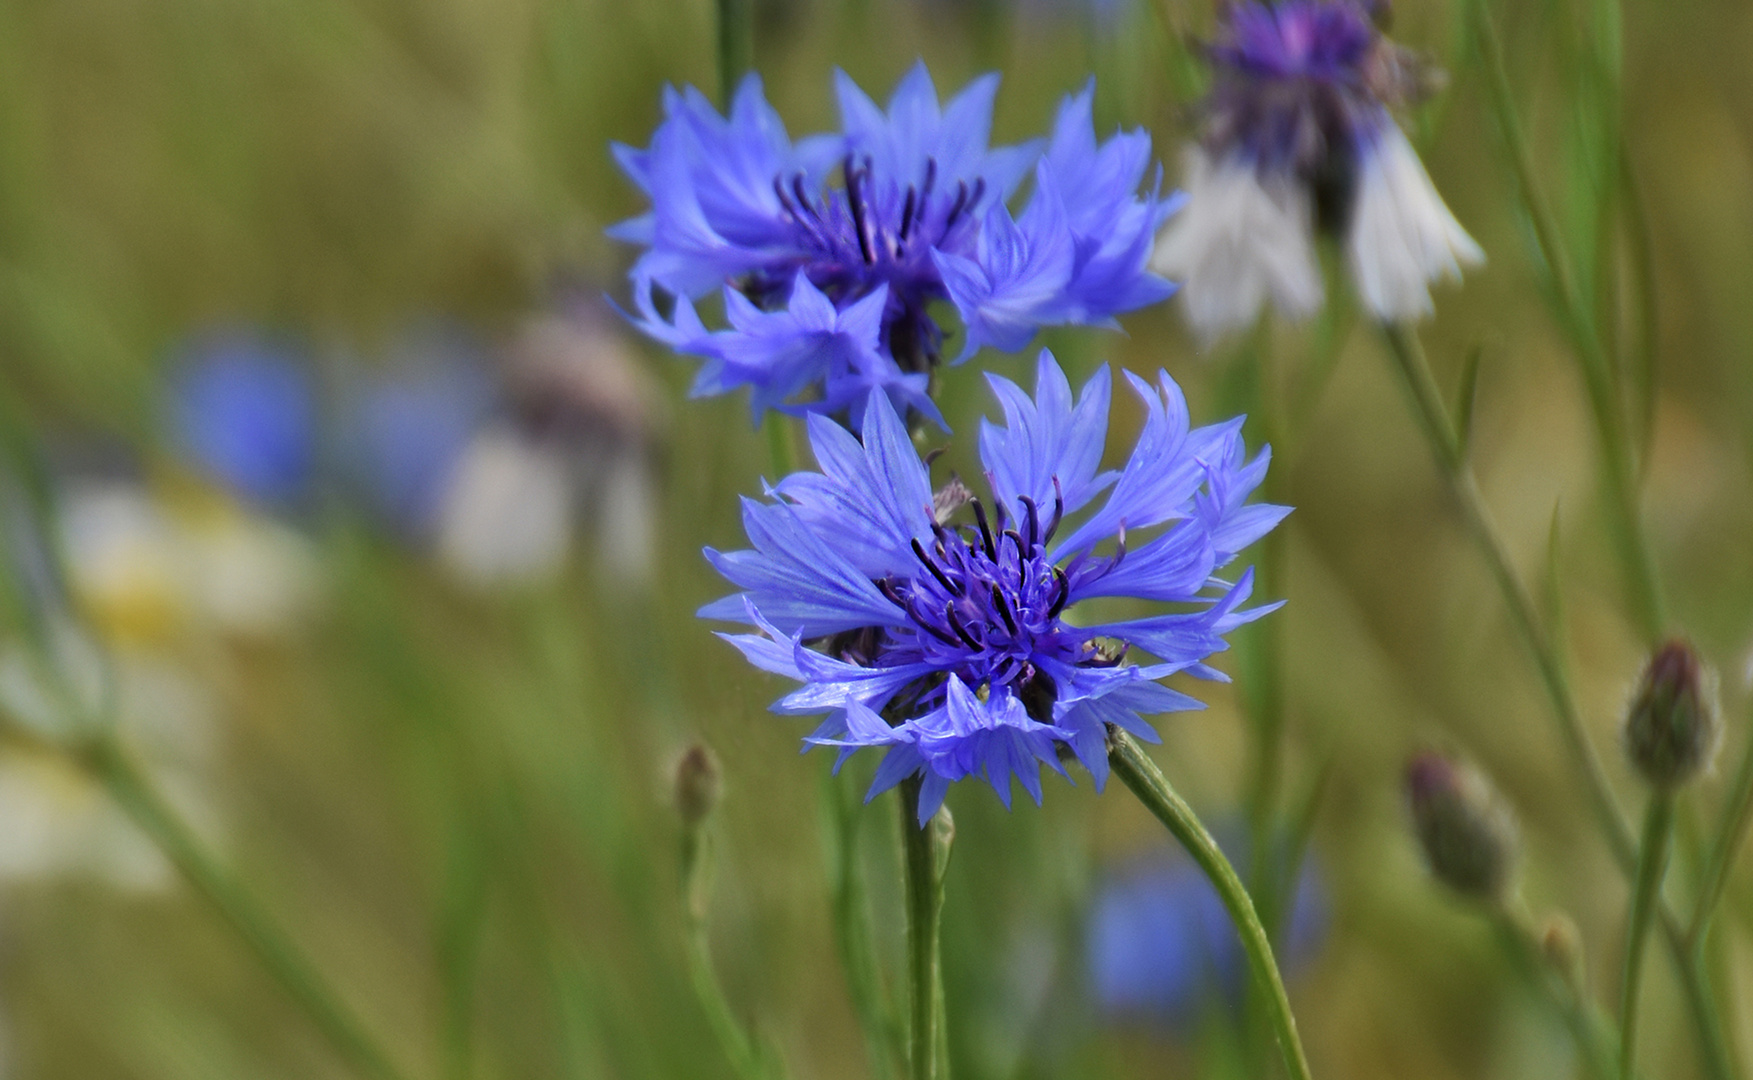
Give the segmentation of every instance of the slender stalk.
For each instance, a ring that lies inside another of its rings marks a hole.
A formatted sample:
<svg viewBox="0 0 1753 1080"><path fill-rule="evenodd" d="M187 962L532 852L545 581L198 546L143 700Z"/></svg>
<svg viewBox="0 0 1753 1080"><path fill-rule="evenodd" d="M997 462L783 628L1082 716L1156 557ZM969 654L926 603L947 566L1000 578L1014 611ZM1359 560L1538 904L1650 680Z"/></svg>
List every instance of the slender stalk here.
<svg viewBox="0 0 1753 1080"><path fill-rule="evenodd" d="M1729 870L1753 820L1753 738L1749 740L1740 764L1713 843L1700 876L1696 904L1685 934L1695 953L1702 950L1712 916L1726 886Z"/></svg>
<svg viewBox="0 0 1753 1080"><path fill-rule="evenodd" d="M310 961L218 862L111 734L101 735L85 746L80 757L118 803L165 854L188 881L240 935L266 968L359 1073L377 1080L401 1080L403 1075Z"/></svg>
<svg viewBox="0 0 1753 1080"><path fill-rule="evenodd" d="M904 780L898 787L905 866L910 1019L909 1080L936 1080L941 1074L939 1059L942 1000L940 946L942 889L941 866L946 855L938 850L942 839L930 820L922 829L915 819L921 781L917 776Z"/></svg>
<svg viewBox="0 0 1753 1080"><path fill-rule="evenodd" d="M751 10L751 0L717 0L718 30L718 53L721 101L728 112L742 76L753 67L753 40Z"/></svg>
<svg viewBox="0 0 1753 1080"><path fill-rule="evenodd" d="M702 824L684 827L682 842L682 879L686 956L690 980L697 1000L732 1070L740 1080L763 1080L765 1074L754 1043L730 1007L711 961L707 916L710 896L711 864L710 834Z"/></svg>
<svg viewBox="0 0 1753 1080"><path fill-rule="evenodd" d="M1168 829L1199 866L1218 893L1236 926L1254 980L1261 990L1290 1080L1310 1080L1311 1074L1268 936L1240 879L1202 823L1131 736L1117 729L1109 728L1109 761L1115 775Z"/></svg>
<svg viewBox="0 0 1753 1080"><path fill-rule="evenodd" d="M1588 1070L1595 1080L1620 1080L1617 1052L1619 1039L1610 1022L1577 985L1554 972L1525 916L1504 907L1493 910L1492 925L1498 939L1516 970L1557 1007L1583 1055Z"/></svg>
<svg viewBox="0 0 1753 1080"><path fill-rule="evenodd" d="M1673 823L1673 800L1671 792L1658 791L1652 794L1647 813L1630 908L1621 990L1619 1022L1621 1036L1620 1049L1620 1074L1623 1080L1631 1080L1635 1062L1637 1014L1644 950L1666 867Z"/></svg>
<svg viewBox="0 0 1753 1080"><path fill-rule="evenodd" d="M1487 78L1488 98L1504 138L1520 198L1530 222L1537 255L1548 276L1549 293L1561 326L1568 333L1582 373L1602 453L1602 485L1606 489L1609 525L1621 559L1629 605L1642 635L1653 644L1665 630L1665 614L1653 559L1641 521L1635 469L1626 432L1626 422L1611 363L1589 305L1582 299L1570 268L1557 223L1539 190L1531 154L1516 111L1499 38L1483 0L1473 0L1471 8Z"/></svg>
<svg viewBox="0 0 1753 1080"><path fill-rule="evenodd" d="M1630 878L1636 869L1637 851L1630 830L1613 795L1600 760L1588 738L1558 655L1540 626L1531 597L1520 580L1462 452L1442 398L1416 336L1403 326L1383 325L1384 336L1413 399L1417 421L1430 444L1449 487L1507 605L1519 637L1536 668L1573 763L1585 782L1590 806L1621 872ZM1727 1080L1738 1075L1728 1051L1717 1009L1684 930L1667 905L1657 897L1656 911L1662 932L1672 954L1697 1031L1706 1069L1712 1080Z"/></svg>
<svg viewBox="0 0 1753 1080"><path fill-rule="evenodd" d="M850 770L823 774L821 797L826 813L826 846L834 933L854 1010L863 1028L875 1077L886 1078L893 1075L895 1063L906 1058L907 1044L890 1009L871 936L862 863L859 856L860 808Z"/></svg>
<svg viewBox="0 0 1753 1080"><path fill-rule="evenodd" d="M1530 654L1559 721L1564 740L1585 781L1590 802L1617 859L1627 864L1636 858L1630 834L1613 795L1602 764L1593 747L1571 696L1565 671L1540 626L1534 602L1517 573L1464 456L1441 394L1415 334L1403 326L1383 325L1384 335L1415 402L1415 416L1429 441L1465 519L1508 606L1513 623Z"/></svg>

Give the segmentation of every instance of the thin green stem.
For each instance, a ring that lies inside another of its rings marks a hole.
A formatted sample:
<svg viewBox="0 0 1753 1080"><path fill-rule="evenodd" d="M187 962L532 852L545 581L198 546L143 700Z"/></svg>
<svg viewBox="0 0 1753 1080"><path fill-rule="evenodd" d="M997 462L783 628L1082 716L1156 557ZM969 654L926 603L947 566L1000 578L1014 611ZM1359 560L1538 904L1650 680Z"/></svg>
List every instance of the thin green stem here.
<svg viewBox="0 0 1753 1080"><path fill-rule="evenodd" d="M728 113L740 79L753 67L753 31L751 13L751 0L717 0L717 39L721 101Z"/></svg>
<svg viewBox="0 0 1753 1080"><path fill-rule="evenodd" d="M1618 1061L1619 1039L1610 1022L1590 1000L1582 989L1553 970L1525 916L1504 907L1492 911L1492 925L1498 939L1516 970L1539 992L1546 996L1560 1012L1583 1056L1589 1072L1597 1080L1620 1080Z"/></svg>
<svg viewBox="0 0 1753 1080"><path fill-rule="evenodd" d="M754 1043L730 1007L711 960L707 915L711 889L711 836L702 824L684 828L682 840L682 879L686 958L690 980L697 1000L732 1070L740 1080L764 1080L765 1074Z"/></svg>
<svg viewBox="0 0 1753 1080"><path fill-rule="evenodd" d="M80 757L117 802L166 855L188 881L241 936L270 973L359 1072L376 1080L401 1080L402 1074L311 962L219 863L156 788L113 735L103 734L85 746Z"/></svg>
<svg viewBox="0 0 1753 1080"><path fill-rule="evenodd" d="M1696 903L1685 934L1695 953L1701 951L1714 912L1726 887L1730 869L1753 820L1753 738L1750 738L1734 778L1730 794L1704 867L1700 875Z"/></svg>
<svg viewBox="0 0 1753 1080"><path fill-rule="evenodd" d="M1562 736L1584 780L1590 802L1617 859L1628 864L1635 856L1630 834L1613 795L1603 765L1595 751L1569 691L1567 675L1539 623L1534 602L1517 573L1462 451L1441 393L1415 334L1406 327L1388 324L1383 327L1385 338L1414 401L1416 418L1428 440L1467 524L1509 609L1512 620L1535 665L1559 721Z"/></svg>
<svg viewBox="0 0 1753 1080"><path fill-rule="evenodd" d="M1485 70L1489 102L1497 118L1516 179L1517 193L1530 222L1537 256L1548 277L1548 289L1560 323L1570 338L1582 373L1602 453L1602 481L1607 497L1609 523L1625 576L1628 602L1642 635L1653 644L1665 630L1665 615L1653 558L1641 521L1635 469L1627 439L1623 405L1609 357L1589 306L1580 295L1555 220L1539 189L1532 157L1515 108L1499 37L1483 0L1473 0L1471 7Z"/></svg>
<svg viewBox="0 0 1753 1080"><path fill-rule="evenodd" d="M1623 1080L1630 1080L1635 1064L1637 1017L1645 945L1658 902L1672 835L1673 801L1671 792L1659 791L1652 794L1646 817L1631 901L1623 971L1619 1020L1620 1034L1620 1074Z"/></svg>
<svg viewBox="0 0 1753 1080"><path fill-rule="evenodd" d="M1638 854L1629 828L1613 795L1600 759L1588 738L1559 657L1539 623L1533 601L1518 576L1462 451L1444 402L1415 334L1403 326L1383 325L1384 336L1414 402L1416 420L1428 440L1446 481L1509 609L1517 635L1534 664L1573 764L1583 778L1592 810L1617 864L1629 880L1635 870ZM1714 1000L1680 922L1658 896L1657 913L1697 1029L1704 1062L1711 1080L1728 1080L1736 1076Z"/></svg>
<svg viewBox="0 0 1753 1080"><path fill-rule="evenodd" d="M826 812L825 835L834 932L853 1008L865 1033L874 1075L885 1079L893 1074L896 1062L906 1059L906 1043L891 1010L882 979L871 934L862 863L859 855L861 808L851 769L823 774L821 797Z"/></svg>
<svg viewBox="0 0 1753 1080"><path fill-rule="evenodd" d="M938 849L943 840L931 820L921 827L916 818L921 779L914 775L898 786L905 867L910 1021L909 1080L936 1080L941 1074L939 1059L942 1000L940 949L942 888L941 867L946 855Z"/></svg>
<svg viewBox="0 0 1753 1080"><path fill-rule="evenodd" d="M1244 885L1205 827L1132 737L1119 729L1109 728L1109 762L1116 776L1166 827L1191 856L1215 888L1237 928L1253 979L1266 999L1267 1010L1290 1080L1310 1080L1311 1074L1270 941Z"/></svg>

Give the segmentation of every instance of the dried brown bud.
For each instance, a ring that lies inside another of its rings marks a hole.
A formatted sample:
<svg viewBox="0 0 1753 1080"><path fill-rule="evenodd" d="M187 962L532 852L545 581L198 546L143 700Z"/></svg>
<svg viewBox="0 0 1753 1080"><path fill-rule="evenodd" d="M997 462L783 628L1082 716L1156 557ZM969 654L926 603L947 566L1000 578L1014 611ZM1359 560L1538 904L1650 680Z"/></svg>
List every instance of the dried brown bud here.
<svg viewBox="0 0 1753 1080"><path fill-rule="evenodd" d="M1416 832L1432 875L1463 896L1494 902L1503 898L1513 870L1517 846L1516 827L1513 816L1481 772L1436 753L1425 753L1414 758L1407 768L1406 784Z"/></svg>
<svg viewBox="0 0 1753 1080"><path fill-rule="evenodd" d="M710 749L702 743L694 743L684 752L675 769L674 796L677 809L685 825L693 827L705 820L716 807L722 792L722 775L716 757Z"/></svg>
<svg viewBox="0 0 1753 1080"><path fill-rule="evenodd" d="M1656 788L1670 790L1684 784L1708 766L1717 746L1719 730L1700 660L1689 644L1675 639L1659 647L1649 661L1626 716L1624 731L1625 752L1641 775Z"/></svg>

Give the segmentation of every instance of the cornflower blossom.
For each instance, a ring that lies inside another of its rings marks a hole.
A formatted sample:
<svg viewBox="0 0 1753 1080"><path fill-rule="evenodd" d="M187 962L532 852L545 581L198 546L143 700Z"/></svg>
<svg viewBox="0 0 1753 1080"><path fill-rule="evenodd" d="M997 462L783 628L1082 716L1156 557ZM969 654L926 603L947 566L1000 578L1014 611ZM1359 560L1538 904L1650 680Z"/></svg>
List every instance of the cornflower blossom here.
<svg viewBox="0 0 1753 1080"><path fill-rule="evenodd" d="M1459 279L1462 266L1482 263L1483 253L1445 206L1389 108L1421 93L1423 79L1414 57L1381 36L1359 0L1284 0L1278 4L1242 3L1233 7L1219 41L1209 49L1216 82L1206 102L1204 139L1185 152L1187 207L1164 232L1151 265L1183 284L1186 318L1207 339L1251 323L1268 297L1287 318L1306 318L1322 306L1324 292L1314 246L1317 229L1341 243L1352 282L1367 312L1383 321L1419 318L1432 312L1429 283L1439 278Z"/></svg>
<svg viewBox="0 0 1753 1080"><path fill-rule="evenodd" d="M306 359L293 348L251 331L222 332L190 348L172 382L167 417L175 445L192 465L236 495L255 504L285 507L303 501L316 474L316 396Z"/></svg>
<svg viewBox="0 0 1753 1080"><path fill-rule="evenodd" d="M1121 470L1099 472L1110 403L1110 372L1103 366L1073 401L1068 381L1049 352L1041 352L1034 399L1006 378L987 375L1006 419L983 423L978 446L993 501L984 504L955 479L936 492L900 418L883 393L871 394L862 442L824 416L809 416L809 436L822 471L793 473L773 488L774 502L744 499L744 525L754 550L706 553L713 566L743 591L702 608L703 617L751 623L760 633L725 636L756 666L805 684L772 706L780 714L829 714L805 744L841 747L841 762L860 746L886 748L870 796L920 774L920 822L934 814L951 782L982 775L1009 806L1012 775L1040 802L1040 762L1064 774L1058 751L1067 747L1103 785L1108 724L1157 742L1141 715L1200 708L1202 703L1159 682L1175 672L1222 680L1204 660L1227 647L1223 635L1278 606L1243 607L1251 592L1252 570L1229 584L1213 574L1281 520L1289 508L1245 502L1266 474L1269 452L1245 457L1240 418L1192 430L1181 390L1163 371L1154 385L1126 373L1148 416L1131 455ZM1077 604L1100 596L1177 604L1179 610L1117 622L1080 622ZM1130 648L1155 661L1124 663Z"/></svg>
<svg viewBox="0 0 1753 1080"><path fill-rule="evenodd" d="M1150 164L1150 136L1140 129L1097 141L1091 115L1093 83L1062 101L1050 140L994 148L987 143L998 76L982 76L941 109L929 74L921 63L902 79L884 113L841 71L835 77L843 131L791 141L755 75L745 77L726 118L693 88L665 91L665 118L646 151L616 145L616 160L653 203L650 212L613 227L611 236L647 247L630 272L636 326L673 349L705 359L691 392L703 397L749 387L756 421L764 411L843 413L857 430L870 391L881 388L896 408L944 424L928 393L930 370L944 359L945 331L931 311L941 301L953 306L965 328L957 363L987 345L1014 352L1048 324L1113 325L1114 316L1169 297L1174 286L1146 268L1156 233L1177 202L1160 196L1160 167L1150 188L1140 195ZM693 302L721 289L728 328L708 330ZM1007 203L1032 170L1033 192L1016 216Z"/></svg>
<svg viewBox="0 0 1753 1080"><path fill-rule="evenodd" d="M1098 887L1085 924L1085 946L1090 989L1104 1016L1112 1021L1140 1021L1179 1026L1198 1019L1201 1006L1234 1003L1246 977L1246 961L1233 924L1222 901L1200 869L1181 852L1167 849L1136 859ZM1314 862L1303 861L1290 888L1289 911L1275 950L1287 974L1311 958L1320 944L1327 919L1327 896ZM1235 855L1246 855L1246 844L1224 844Z"/></svg>

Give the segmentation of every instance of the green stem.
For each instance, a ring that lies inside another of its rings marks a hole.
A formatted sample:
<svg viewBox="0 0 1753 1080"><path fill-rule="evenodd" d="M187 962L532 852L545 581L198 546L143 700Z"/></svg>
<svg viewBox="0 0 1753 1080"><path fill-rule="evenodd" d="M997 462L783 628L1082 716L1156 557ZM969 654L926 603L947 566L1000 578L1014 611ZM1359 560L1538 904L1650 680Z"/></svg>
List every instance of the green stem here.
<svg viewBox="0 0 1753 1080"><path fill-rule="evenodd" d="M893 1074L895 1062L906 1059L906 1042L895 1021L884 988L871 935L862 864L859 854L860 803L851 768L837 773L823 773L821 796L827 814L826 843L834 932L852 1003L866 1037L874 1075L885 1079Z"/></svg>
<svg viewBox="0 0 1753 1080"><path fill-rule="evenodd" d="M376 1080L401 1080L402 1075L307 957L219 864L112 735L105 734L88 744L80 757L118 803L166 855L188 881L242 937L270 973L359 1072Z"/></svg>
<svg viewBox="0 0 1753 1080"><path fill-rule="evenodd" d="M1695 953L1702 949L1713 914L1727 884L1728 874L1753 819L1753 738L1750 738L1735 776L1731 792L1699 882L1696 904L1686 933Z"/></svg>
<svg viewBox="0 0 1753 1080"><path fill-rule="evenodd" d="M732 1070L740 1080L763 1080L764 1074L754 1043L730 1007L711 961L707 914L710 896L711 866L710 836L702 824L684 828L682 843L682 879L686 957L690 980L697 1000Z"/></svg>
<svg viewBox="0 0 1753 1080"><path fill-rule="evenodd" d="M931 820L922 828L916 820L921 781L918 775L903 781L898 787L905 865L910 1018L909 1080L934 1080L942 1074L938 1061L942 1005L940 951L942 884L940 873L944 855L938 850L941 839Z"/></svg>
<svg viewBox="0 0 1753 1080"><path fill-rule="evenodd" d="M1578 986L1554 972L1525 918L1507 909L1496 909L1493 914L1493 926L1500 943L1516 969L1537 990L1549 998L1558 1009L1583 1055L1590 1073L1597 1080L1620 1080L1617 1052L1619 1040L1609 1021Z"/></svg>
<svg viewBox="0 0 1753 1080"><path fill-rule="evenodd" d="M1582 373L1602 453L1602 484L1606 488L1609 524L1621 559L1629 605L1642 635L1653 644L1665 630L1665 615L1653 559L1640 518L1636 477L1627 438L1623 407L1610 361L1597 327L1577 289L1555 219L1540 192L1531 155L1516 112L1499 39L1483 0L1472 0L1475 28L1487 76L1488 97L1506 144L1521 201L1530 222L1537 255L1548 276L1549 291L1561 326L1568 333Z"/></svg>
<svg viewBox="0 0 1753 1080"><path fill-rule="evenodd" d="M717 0L718 36L717 40L721 97L721 101L728 114L740 79L753 67L753 40L751 10L751 0Z"/></svg>
<svg viewBox="0 0 1753 1080"><path fill-rule="evenodd" d="M1637 1013L1645 947L1654 912L1657 908L1672 834L1673 801L1671 792L1659 791L1652 794L1647 813L1631 902L1624 962L1619 1023L1621 1036L1620 1049L1620 1074L1623 1080L1631 1080L1635 1062Z"/></svg>
<svg viewBox="0 0 1753 1080"><path fill-rule="evenodd" d="M1637 852L1631 833L1613 795L1600 760L1588 738L1559 658L1540 626L1532 600L1516 572L1461 449L1442 398L1416 336L1403 326L1383 325L1384 336L1413 400L1416 418L1429 443L1452 493L1505 601L1519 637L1536 668L1573 763L1584 780L1592 810L1618 866L1629 879L1636 868ZM1658 896L1657 913L1696 1026L1704 1061L1711 1080L1728 1080L1736 1076L1713 999L1681 924Z"/></svg>
<svg viewBox="0 0 1753 1080"><path fill-rule="evenodd" d="M1255 983L1261 991L1290 1080L1310 1080L1311 1072L1297 1032L1296 1024L1268 937L1245 887L1203 824L1131 736L1115 728L1109 728L1109 762L1116 776L1168 829L1199 866L1221 898L1237 930Z"/></svg>

